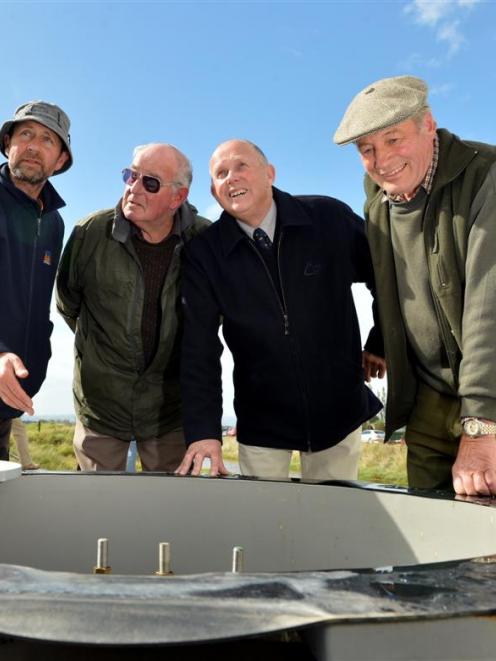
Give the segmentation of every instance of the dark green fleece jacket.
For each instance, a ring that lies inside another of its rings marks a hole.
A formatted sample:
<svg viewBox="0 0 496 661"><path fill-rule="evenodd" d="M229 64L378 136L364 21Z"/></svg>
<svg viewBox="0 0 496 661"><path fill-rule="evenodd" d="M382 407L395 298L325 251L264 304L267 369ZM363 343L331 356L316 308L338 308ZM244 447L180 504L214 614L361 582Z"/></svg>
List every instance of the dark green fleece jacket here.
<svg viewBox="0 0 496 661"><path fill-rule="evenodd" d="M487 144L463 141L442 128L438 133L440 144L439 161L432 188L426 206L423 228L428 275L441 337L460 399L461 415L474 415L496 420L496 373L493 362L496 330L496 147ZM390 228L389 207L382 190L366 175L365 184L366 194L365 215L378 292L378 304L388 369L388 398L386 410L387 435L407 423L414 404L417 387L417 377L407 340L399 303Z"/></svg>
<svg viewBox="0 0 496 661"><path fill-rule="evenodd" d="M208 226L211 222L199 216L191 205L184 203L176 213L181 240L175 247L161 294L161 326L158 347L152 362L145 368L141 329L144 294L144 282L142 268L131 239L134 226L121 214L119 202L117 208L97 212L80 222L75 228L63 252L57 278L57 308L75 333L75 364L73 388L76 412L82 423L94 431L126 440L133 438L140 440L162 435L181 426L179 383L179 352L180 306L179 297L180 253L184 244Z"/></svg>

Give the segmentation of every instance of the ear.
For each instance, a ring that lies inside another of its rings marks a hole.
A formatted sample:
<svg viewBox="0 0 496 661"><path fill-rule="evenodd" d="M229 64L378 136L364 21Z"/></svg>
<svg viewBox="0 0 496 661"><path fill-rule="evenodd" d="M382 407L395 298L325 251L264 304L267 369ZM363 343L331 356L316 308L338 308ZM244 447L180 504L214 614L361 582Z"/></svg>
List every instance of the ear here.
<svg viewBox="0 0 496 661"><path fill-rule="evenodd" d="M422 124L424 131L430 135L434 135L437 127L437 124L431 112L429 110L424 116Z"/></svg>
<svg viewBox="0 0 496 661"><path fill-rule="evenodd" d="M58 171L62 168L69 158L69 155L65 149L63 150L62 150L60 155L54 167L54 172Z"/></svg>
<svg viewBox="0 0 496 661"><path fill-rule="evenodd" d="M189 191L189 187L181 187L177 189L175 194L171 206L171 210L175 211L184 203L188 196Z"/></svg>
<svg viewBox="0 0 496 661"><path fill-rule="evenodd" d="M6 134L4 137L4 150L6 155L8 156L8 153L10 145L10 135Z"/></svg>
<svg viewBox="0 0 496 661"><path fill-rule="evenodd" d="M220 204L220 201L218 196L216 193L213 181L211 179L210 190L211 194L218 203Z"/></svg>
<svg viewBox="0 0 496 661"><path fill-rule="evenodd" d="M270 163L267 167L267 172L270 183L272 185L275 180L276 174L276 172L274 166L271 164Z"/></svg>

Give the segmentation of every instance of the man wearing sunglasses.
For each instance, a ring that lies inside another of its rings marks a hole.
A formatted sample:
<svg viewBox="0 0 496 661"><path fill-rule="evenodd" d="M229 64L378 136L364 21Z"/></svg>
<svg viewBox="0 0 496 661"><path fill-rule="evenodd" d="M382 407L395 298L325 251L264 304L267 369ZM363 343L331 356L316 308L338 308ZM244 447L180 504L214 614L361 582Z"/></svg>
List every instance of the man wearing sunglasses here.
<svg viewBox="0 0 496 661"><path fill-rule="evenodd" d="M187 201L192 175L189 160L172 145L151 144L135 148L132 164L121 172L126 189L115 208L94 213L76 226L63 253L57 279L57 307L75 334L75 362L74 397L77 416L74 447L81 470L124 470L130 441L136 439L143 471L174 471L186 452L181 422L178 374L178 329L180 322L178 314L179 258L183 245L209 225Z"/></svg>

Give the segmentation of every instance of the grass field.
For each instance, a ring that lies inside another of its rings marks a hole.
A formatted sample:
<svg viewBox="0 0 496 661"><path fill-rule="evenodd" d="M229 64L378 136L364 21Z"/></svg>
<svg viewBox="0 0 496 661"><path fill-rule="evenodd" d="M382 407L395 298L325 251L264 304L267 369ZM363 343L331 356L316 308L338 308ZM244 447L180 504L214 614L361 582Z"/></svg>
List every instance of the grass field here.
<svg viewBox="0 0 496 661"><path fill-rule="evenodd" d="M27 428L30 441L30 449L33 460L47 470L76 470L76 463L72 448L72 441L74 425L69 423L42 421L38 423L28 423ZM359 472L359 479L363 481L388 484L406 485L406 472L405 467L406 447L402 444L363 443ZM237 462L237 444L234 438L225 437L223 453L225 461ZM291 467L293 471L299 471L299 464L295 453ZM11 460L17 459L15 444L11 442Z"/></svg>

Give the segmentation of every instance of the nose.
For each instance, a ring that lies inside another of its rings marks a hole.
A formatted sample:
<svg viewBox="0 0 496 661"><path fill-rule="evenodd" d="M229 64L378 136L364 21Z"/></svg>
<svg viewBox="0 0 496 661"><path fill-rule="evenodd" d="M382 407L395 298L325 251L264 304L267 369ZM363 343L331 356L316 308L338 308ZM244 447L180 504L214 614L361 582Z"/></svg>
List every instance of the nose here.
<svg viewBox="0 0 496 661"><path fill-rule="evenodd" d="M128 184L129 189L133 192L135 192L136 188L139 186L143 186L142 182L142 178L141 176L137 176L135 180Z"/></svg>
<svg viewBox="0 0 496 661"><path fill-rule="evenodd" d="M230 170L226 178L228 184L231 184L237 182L239 178L236 171L234 170Z"/></svg>
<svg viewBox="0 0 496 661"><path fill-rule="evenodd" d="M374 151L374 170L379 171L386 169L386 165L388 160L389 154L388 150L384 148L378 148L376 147Z"/></svg>
<svg viewBox="0 0 496 661"><path fill-rule="evenodd" d="M31 152L38 152L39 150L39 146L37 142L36 138L32 138L29 142L27 146L27 150L28 150Z"/></svg>

